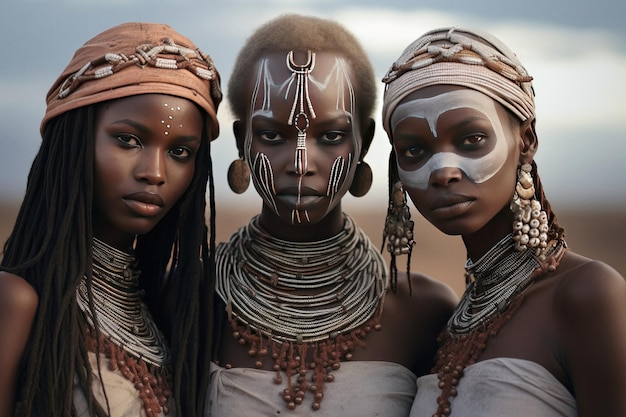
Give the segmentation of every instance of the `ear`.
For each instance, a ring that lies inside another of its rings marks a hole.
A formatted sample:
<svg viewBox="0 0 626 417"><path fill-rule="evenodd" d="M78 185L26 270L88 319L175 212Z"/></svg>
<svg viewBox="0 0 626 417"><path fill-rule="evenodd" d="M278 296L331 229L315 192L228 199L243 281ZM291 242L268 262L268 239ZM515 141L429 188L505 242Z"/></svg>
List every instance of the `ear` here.
<svg viewBox="0 0 626 417"><path fill-rule="evenodd" d="M233 132L235 137L238 150L238 154L240 158L244 157L243 153L245 137L245 127L241 120L235 120L233 123Z"/></svg>
<svg viewBox="0 0 626 417"><path fill-rule="evenodd" d="M532 162L537 151L538 146L538 142L536 133L535 128L535 121L534 117L523 122L520 126L520 134L521 138L520 149L520 163L530 163Z"/></svg>
<svg viewBox="0 0 626 417"><path fill-rule="evenodd" d="M374 136L375 130L375 122L373 118L369 118L364 125L361 136L362 142L362 146L359 161L362 161L366 155L372 142Z"/></svg>

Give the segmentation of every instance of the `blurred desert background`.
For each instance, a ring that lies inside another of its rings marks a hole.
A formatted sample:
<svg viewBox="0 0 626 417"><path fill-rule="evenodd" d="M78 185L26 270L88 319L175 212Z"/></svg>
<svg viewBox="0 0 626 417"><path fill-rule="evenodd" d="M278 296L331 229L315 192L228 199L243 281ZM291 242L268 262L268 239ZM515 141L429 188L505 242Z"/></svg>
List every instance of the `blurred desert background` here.
<svg viewBox="0 0 626 417"><path fill-rule="evenodd" d="M573 250L591 258L602 260L612 266L626 277L626 210L616 208L591 210L569 211L560 210L555 208L560 224L566 228L568 245ZM415 227L416 243L411 260L411 270L420 271L449 284L458 294L462 293L464 285L463 267L465 260L464 248L460 237L444 235L429 224L412 208L412 217L416 223ZM256 204L251 204L250 200L242 197L240 205L236 199L226 199L228 204L217 204L216 216L217 228L217 242L227 240L237 228L247 223L250 217L260 211L260 201ZM345 196L344 210L351 215L370 237L379 249L382 241L382 227L387 207L369 204L364 205L360 199ZM0 202L0 241L4 244L14 222L18 209L18 202ZM398 267L403 271L406 264L406 256L398 259ZM254 191L248 190L248 194Z"/></svg>
<svg viewBox="0 0 626 417"><path fill-rule="evenodd" d="M258 25L283 13L300 13L333 19L345 25L362 43L374 67L376 78L379 82L405 47L426 30L447 26L473 27L491 32L514 50L534 79L539 149L536 159L546 194L566 231L569 246L581 254L604 261L626 276L626 187L623 170L626 160L626 78L623 73L626 66L626 2L622 0L558 0L534 2L528 7L511 7L511 3L497 0L422 0L418 1L402 0L238 0L230 2L187 0L173 8L170 2L138 0L94 1L59 0L52 2L32 0L0 2L0 36L7 41L0 43L0 56L5 57L0 72L0 245L7 239L25 190L28 170L40 144L39 124L44 113L46 92L78 47L100 31L125 21L163 22L189 37L212 58L220 72L225 91L239 49ZM226 185L226 168L237 156L228 99L223 101L218 112L221 127L219 139L212 143L217 211L217 241L222 241L260 209L260 200L252 188L241 195L234 195ZM379 83L379 98L375 115L377 126L374 140L366 158L375 173L371 192L361 198L345 196L344 207L380 248L387 199L387 162L390 146L379 119L384 84ZM459 237L445 236L424 221L414 208L416 242L411 267L449 283L459 294L463 288L464 249ZM397 265L407 264L402 257Z"/></svg>

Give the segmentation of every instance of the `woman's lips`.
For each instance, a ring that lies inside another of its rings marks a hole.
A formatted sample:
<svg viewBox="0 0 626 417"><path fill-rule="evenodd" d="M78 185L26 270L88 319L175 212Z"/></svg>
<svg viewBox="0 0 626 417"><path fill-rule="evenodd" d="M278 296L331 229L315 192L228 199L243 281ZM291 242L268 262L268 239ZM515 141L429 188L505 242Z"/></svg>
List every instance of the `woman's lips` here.
<svg viewBox="0 0 626 417"><path fill-rule="evenodd" d="M438 216L449 217L454 217L463 214L474 201L473 198L461 195L448 195L437 199L431 206L430 211Z"/></svg>
<svg viewBox="0 0 626 417"><path fill-rule="evenodd" d="M165 204L162 198L157 194L146 192L137 192L125 196L124 201L127 205L135 214L146 217L150 217L156 215L163 208Z"/></svg>
<svg viewBox="0 0 626 417"><path fill-rule="evenodd" d="M281 201L285 204L293 207L300 208L304 208L309 207L316 204L324 198L323 196L315 195L303 195L283 194L277 195L277 199Z"/></svg>

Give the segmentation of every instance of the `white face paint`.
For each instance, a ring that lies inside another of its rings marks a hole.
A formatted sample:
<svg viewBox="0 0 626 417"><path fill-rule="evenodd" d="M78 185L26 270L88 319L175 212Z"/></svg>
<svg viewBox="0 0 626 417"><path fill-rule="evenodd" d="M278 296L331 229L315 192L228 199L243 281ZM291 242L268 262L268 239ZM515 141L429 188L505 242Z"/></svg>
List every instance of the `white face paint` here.
<svg viewBox="0 0 626 417"><path fill-rule="evenodd" d="M402 103L393 112L390 123L393 132L399 123L408 118L420 118L426 120L434 137L438 136L436 126L438 120L441 115L451 110L462 108L469 108L477 110L487 118L492 126L497 139L493 151L479 158L471 158L451 152L439 152L430 157L426 163L413 171L407 171L398 166L399 179L408 187L424 190L428 188L430 177L433 172L442 168L456 168L462 170L474 183L481 183L488 180L496 174L506 161L508 152L508 141L497 112L495 102L487 96L477 91L469 89L461 89L443 93L433 97L416 99Z"/></svg>
<svg viewBox="0 0 626 417"><path fill-rule="evenodd" d="M253 123L255 118L275 120L277 125L285 123L293 128L297 139L294 156L294 172L299 176L298 189L298 202L307 196L301 195L300 189L309 168L307 141L317 140L306 129L314 129L316 123L327 123L344 115L350 122L356 118L356 102L348 64L343 58L335 56L318 58L316 53L309 51L306 59L299 64L294 62L293 52L287 53L283 69L277 64L275 57L262 58L259 63L254 81L248 115L244 149L245 157L249 161L253 180L262 197L276 213L280 215L276 197L278 192L275 181L283 173L274 169L271 152L252 154L254 135ZM328 184L325 195L329 197L328 212L347 191L350 185L346 180L353 167L355 156L360 154L361 142L354 133L354 150L346 155L337 155L332 164L328 163L328 170L317 175L328 175ZM294 223L309 222L308 209L292 209L292 218ZM324 166L324 161L316 161L316 167Z"/></svg>

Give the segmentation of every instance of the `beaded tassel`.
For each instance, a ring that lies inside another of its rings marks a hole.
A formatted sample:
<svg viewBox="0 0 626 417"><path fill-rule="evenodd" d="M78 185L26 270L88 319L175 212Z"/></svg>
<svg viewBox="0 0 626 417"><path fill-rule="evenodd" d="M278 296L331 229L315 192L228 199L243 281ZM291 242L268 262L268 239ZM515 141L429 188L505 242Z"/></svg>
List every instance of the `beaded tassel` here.
<svg viewBox="0 0 626 417"><path fill-rule="evenodd" d="M398 181L393 184L393 188L390 194L390 199L383 232L383 245L387 242L386 247L391 256L391 287L394 292L397 290L397 277L396 256L404 255L408 255L410 261L412 250L415 243L413 231L414 229L414 223L411 219L410 211L407 204L406 195L401 182ZM411 288L411 280L409 279L409 288Z"/></svg>
<svg viewBox="0 0 626 417"><path fill-rule="evenodd" d="M255 358L255 368L263 368L263 359L269 354L268 345L271 349L271 357L274 362L273 369L276 373L274 377L274 382L279 385L283 383L283 377L286 377L286 387L282 393L282 397L288 409L292 410L303 403L307 391L311 392L313 396L311 407L315 410L319 410L324 396L324 383L335 381L333 371L340 369L342 360L351 360L353 351L356 347L365 348L364 338L373 330L380 331L382 327L378 315L359 327L346 334L338 334L331 338L316 342L296 342L282 341L255 331L248 326L242 324L236 319L231 319L231 326L233 330L233 336L241 346L248 345L248 356ZM310 379L306 378L310 370L312 374Z"/></svg>
<svg viewBox="0 0 626 417"><path fill-rule="evenodd" d="M168 368L158 367L147 363L140 358L138 359L134 357L104 336L100 335L99 342L96 342L95 333L93 329L89 328L87 332L86 344L90 351L97 352L98 348L109 360L109 369L112 371L119 371L121 375L134 384L135 389L139 392L139 396L142 400L147 417L158 417L161 412L166 415L169 414L168 400L172 396L171 385L171 376Z"/></svg>

